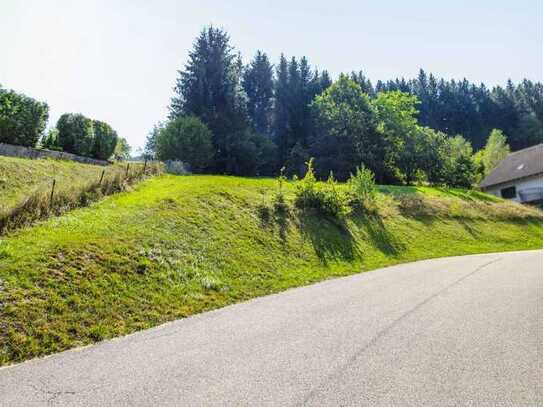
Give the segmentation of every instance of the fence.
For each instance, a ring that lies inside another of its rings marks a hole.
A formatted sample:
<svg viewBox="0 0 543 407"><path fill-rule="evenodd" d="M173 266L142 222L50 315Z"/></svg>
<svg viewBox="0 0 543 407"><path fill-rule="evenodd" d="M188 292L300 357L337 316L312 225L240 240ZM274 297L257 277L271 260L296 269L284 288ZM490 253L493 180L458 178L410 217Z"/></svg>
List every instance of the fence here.
<svg viewBox="0 0 543 407"><path fill-rule="evenodd" d="M92 158L75 155L70 153L48 150L42 150L29 147L19 146L1 143L0 144L0 156L5 156L34 159L47 158L69 160L81 163L99 165L105 166L110 164L107 161L94 159Z"/></svg>
<svg viewBox="0 0 543 407"><path fill-rule="evenodd" d="M60 180L54 178L39 186L28 197L18 204L12 207L0 208L0 236L7 231L30 225L36 221L54 215L59 215L70 210L87 205L105 196L123 191L130 185L148 176L158 175L164 171L164 163L153 161L146 161L142 163L127 163L123 165L113 165L102 170L99 176L94 179L86 179L80 183L71 182L67 185Z"/></svg>

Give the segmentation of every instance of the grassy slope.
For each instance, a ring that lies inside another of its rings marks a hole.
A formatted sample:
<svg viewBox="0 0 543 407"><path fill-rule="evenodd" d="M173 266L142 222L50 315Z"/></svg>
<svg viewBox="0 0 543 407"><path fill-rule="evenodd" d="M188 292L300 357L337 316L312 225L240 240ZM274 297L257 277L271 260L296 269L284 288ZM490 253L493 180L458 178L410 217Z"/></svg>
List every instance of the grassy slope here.
<svg viewBox="0 0 543 407"><path fill-rule="evenodd" d="M200 176L183 177L163 176L143 182L132 192L112 196L89 208L80 209L32 228L20 231L0 241L0 302L0 365L120 335L213 308L335 276L345 275L401 262L440 256L543 247L543 217L539 212L493 199L485 195L425 188L383 188L377 215L352 215L343 223L331 221L314 214L274 214L267 219L260 208L267 204L277 189L275 181L224 177Z"/></svg>
<svg viewBox="0 0 543 407"><path fill-rule="evenodd" d="M77 163L70 161L46 159L32 160L20 158L0 157L0 209L10 207L17 204L37 189L43 187L50 188L53 178L56 178L59 186L77 183L85 182L91 179L99 179L99 178L104 167Z"/></svg>

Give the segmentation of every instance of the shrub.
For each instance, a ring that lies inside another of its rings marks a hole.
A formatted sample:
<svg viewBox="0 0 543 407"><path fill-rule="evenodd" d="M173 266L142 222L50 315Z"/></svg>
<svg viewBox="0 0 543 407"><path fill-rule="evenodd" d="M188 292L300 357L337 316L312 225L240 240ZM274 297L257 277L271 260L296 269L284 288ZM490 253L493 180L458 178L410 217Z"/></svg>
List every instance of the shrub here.
<svg viewBox="0 0 543 407"><path fill-rule="evenodd" d="M114 152L114 159L117 161L125 161L130 159L131 147L125 138L121 138L117 140L116 146Z"/></svg>
<svg viewBox="0 0 543 407"><path fill-rule="evenodd" d="M179 117L169 122L162 128L158 132L155 143L156 152L157 158L164 161L169 160L179 160L188 163L194 172L199 172L208 168L211 163L213 156L212 134L208 127L199 119L195 117Z"/></svg>
<svg viewBox="0 0 543 407"><path fill-rule="evenodd" d="M106 123L99 121L94 120L93 124L94 132L94 145L92 154L94 158L104 160L108 160L113 154L117 145L118 139L117 133Z"/></svg>
<svg viewBox="0 0 543 407"><path fill-rule="evenodd" d="M282 167L278 179L278 192L274 195L273 202L274 209L275 211L283 214L288 212L288 205L285 198L284 191L284 185L287 181L285 174L284 176L285 171L285 167Z"/></svg>
<svg viewBox="0 0 543 407"><path fill-rule="evenodd" d="M318 211L323 214L336 218L342 218L348 211L347 200L345 195L337 188L337 184L331 172L327 183L318 183L315 176L312 157L307 163L307 170L306 174L302 180L298 182L295 193L295 205L302 210L313 209Z"/></svg>
<svg viewBox="0 0 543 407"><path fill-rule="evenodd" d="M375 202L376 194L377 191L375 181L375 177L372 171L362 166L357 168L356 173L351 175L348 183L351 194L357 204L367 207Z"/></svg>
<svg viewBox="0 0 543 407"><path fill-rule="evenodd" d="M95 145L93 121L81 114L64 113L59 119L56 126L58 133L58 144L63 150L63 151L83 156L92 156L93 150Z"/></svg>
<svg viewBox="0 0 543 407"><path fill-rule="evenodd" d="M110 125L104 122L90 119L81 114L66 113L61 116L57 122L55 134L48 134L44 139L42 143L43 147L51 149L59 149L70 153L102 160L109 160L121 143L116 132L112 129Z"/></svg>
<svg viewBox="0 0 543 407"><path fill-rule="evenodd" d="M13 91L0 88L0 143L5 143L30 147L35 147L45 129L48 118L48 104L39 102L31 98Z"/></svg>

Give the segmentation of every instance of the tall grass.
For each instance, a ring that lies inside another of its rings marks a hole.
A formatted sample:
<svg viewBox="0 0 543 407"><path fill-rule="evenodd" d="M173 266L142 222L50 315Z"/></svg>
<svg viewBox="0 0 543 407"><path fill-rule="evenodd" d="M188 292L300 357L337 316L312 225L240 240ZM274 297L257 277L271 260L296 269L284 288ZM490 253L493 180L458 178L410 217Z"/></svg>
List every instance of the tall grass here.
<svg viewBox="0 0 543 407"><path fill-rule="evenodd" d="M0 235L19 228L31 225L37 221L52 216L57 216L76 208L87 206L105 196L124 191L134 184L147 177L161 174L163 170L163 165L159 163L152 163L145 166L141 164L131 164L127 167L114 166L106 168L98 179L65 185L58 183L48 183L38 188L19 204L8 208L0 208Z"/></svg>

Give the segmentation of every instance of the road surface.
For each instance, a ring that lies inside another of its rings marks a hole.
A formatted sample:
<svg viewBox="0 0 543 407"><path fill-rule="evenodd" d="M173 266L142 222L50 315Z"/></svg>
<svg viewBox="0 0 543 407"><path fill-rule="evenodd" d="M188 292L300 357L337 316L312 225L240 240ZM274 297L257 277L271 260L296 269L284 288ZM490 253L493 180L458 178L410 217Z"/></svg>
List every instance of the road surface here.
<svg viewBox="0 0 543 407"><path fill-rule="evenodd" d="M119 339L6 368L0 369L0 406L7 406L305 406L543 406L543 251L485 255L440 259L397 266L292 290L171 323Z"/></svg>

